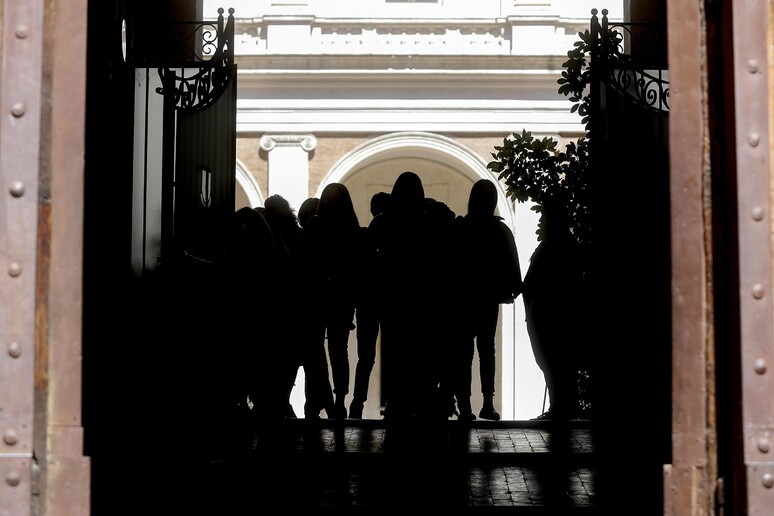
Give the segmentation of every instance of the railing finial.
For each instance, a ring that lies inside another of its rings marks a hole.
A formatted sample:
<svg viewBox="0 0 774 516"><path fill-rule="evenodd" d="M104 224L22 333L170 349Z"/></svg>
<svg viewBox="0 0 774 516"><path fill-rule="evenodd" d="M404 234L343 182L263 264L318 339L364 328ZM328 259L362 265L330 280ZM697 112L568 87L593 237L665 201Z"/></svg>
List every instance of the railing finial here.
<svg viewBox="0 0 774 516"><path fill-rule="evenodd" d="M592 16L590 22L590 30L592 41L595 41L597 37L600 24L597 17L598 11L595 7L591 10Z"/></svg>

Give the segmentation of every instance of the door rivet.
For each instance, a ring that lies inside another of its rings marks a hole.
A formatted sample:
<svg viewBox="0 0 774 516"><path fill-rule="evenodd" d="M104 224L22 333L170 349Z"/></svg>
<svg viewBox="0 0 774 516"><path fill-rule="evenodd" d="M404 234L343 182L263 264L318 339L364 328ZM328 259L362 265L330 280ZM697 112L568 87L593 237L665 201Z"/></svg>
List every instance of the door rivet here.
<svg viewBox="0 0 774 516"><path fill-rule="evenodd" d="M764 374L767 370L767 366L766 362L763 358L759 358L754 361L754 369L756 373L760 374Z"/></svg>
<svg viewBox="0 0 774 516"><path fill-rule="evenodd" d="M752 293L753 295L756 299L760 299L764 296L765 290L762 284L755 284L752 289Z"/></svg>
<svg viewBox="0 0 774 516"><path fill-rule="evenodd" d="M22 270L21 265L17 262L12 262L9 266L8 272L10 276L14 277L18 277L21 274Z"/></svg>
<svg viewBox="0 0 774 516"><path fill-rule="evenodd" d="M762 482L763 486L770 489L770 488L774 487L774 476L770 473L765 473L762 478Z"/></svg>
<svg viewBox="0 0 774 516"><path fill-rule="evenodd" d="M768 438L767 437L763 437L758 440L757 446L760 452L764 453L768 453L768 452L770 448L770 442Z"/></svg>
<svg viewBox="0 0 774 516"><path fill-rule="evenodd" d="M28 25L24 24L19 24L16 29L16 34L17 38L21 39L25 39L29 34L30 30Z"/></svg>
<svg viewBox="0 0 774 516"><path fill-rule="evenodd" d="M20 474L16 471L15 470L9 472L6 477L6 483L10 486L14 487L20 484L21 478Z"/></svg>
<svg viewBox="0 0 774 516"><path fill-rule="evenodd" d="M12 105L11 110L12 115L17 118L22 116L25 112L25 108L24 104L20 102L17 102Z"/></svg>
<svg viewBox="0 0 774 516"><path fill-rule="evenodd" d="M760 136L758 133L754 132L748 136L748 144L752 147L756 147L759 145L760 141Z"/></svg>
<svg viewBox="0 0 774 516"><path fill-rule="evenodd" d="M13 197L21 197L24 193L24 184L20 181L14 181L9 189L10 193Z"/></svg>
<svg viewBox="0 0 774 516"><path fill-rule="evenodd" d="M755 73L759 70L759 66L758 61L754 59L750 59L747 63L747 67L749 72L751 73Z"/></svg>
<svg viewBox="0 0 774 516"><path fill-rule="evenodd" d="M13 429L8 429L5 433L3 439L6 444L11 445L15 445L18 441L18 436L15 430Z"/></svg>
<svg viewBox="0 0 774 516"><path fill-rule="evenodd" d="M752 216L754 220L759 221L763 220L765 213L763 208L761 207L754 207L752 211Z"/></svg>
<svg viewBox="0 0 774 516"><path fill-rule="evenodd" d="M21 354L21 348L18 342L11 342L8 347L8 353L11 357L16 358L18 358Z"/></svg>

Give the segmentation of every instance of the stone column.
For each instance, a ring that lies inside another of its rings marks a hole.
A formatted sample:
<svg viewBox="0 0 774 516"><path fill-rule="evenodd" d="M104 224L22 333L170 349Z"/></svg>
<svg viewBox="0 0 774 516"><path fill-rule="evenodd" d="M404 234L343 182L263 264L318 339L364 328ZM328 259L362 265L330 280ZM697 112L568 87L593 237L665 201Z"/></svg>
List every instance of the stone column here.
<svg viewBox="0 0 774 516"><path fill-rule="evenodd" d="M318 139L313 135L263 135L260 140L260 147L268 153L268 195L278 194L285 198L294 210L298 210L300 206L309 196L309 153L315 149Z"/></svg>

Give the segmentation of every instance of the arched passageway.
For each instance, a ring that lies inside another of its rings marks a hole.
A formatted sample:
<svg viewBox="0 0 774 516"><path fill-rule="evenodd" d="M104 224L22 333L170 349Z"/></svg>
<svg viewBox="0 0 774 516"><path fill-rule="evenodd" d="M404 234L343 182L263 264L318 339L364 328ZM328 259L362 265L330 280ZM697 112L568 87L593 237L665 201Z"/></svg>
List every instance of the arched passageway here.
<svg viewBox="0 0 774 516"><path fill-rule="evenodd" d="M355 148L338 160L322 181L314 195L318 197L327 184L338 182L345 184L350 190L361 225L367 225L370 221L369 204L371 196L378 191L389 191L398 175L405 170L416 171L423 180L426 195L446 203L457 214L465 214L470 187L480 178L494 178L481 157L454 140L437 134L421 132L401 132L388 134L372 139ZM497 341L497 403L504 419L528 419L541 413L544 401L544 382L540 371L535 363L525 325L523 304L519 298L515 304L502 306ZM523 273L527 270L529 259L536 244L535 233L537 218L528 205L510 203L501 187L498 192L498 213L515 233ZM380 380L379 372L380 358L377 351L377 362L372 375L365 417L379 418ZM303 371L300 371L291 400L297 413L303 413ZM480 407L481 399L476 359L474 363L473 406ZM357 358L355 332L350 335L350 360L353 376ZM483 267L488 266L483 263L470 266Z"/></svg>

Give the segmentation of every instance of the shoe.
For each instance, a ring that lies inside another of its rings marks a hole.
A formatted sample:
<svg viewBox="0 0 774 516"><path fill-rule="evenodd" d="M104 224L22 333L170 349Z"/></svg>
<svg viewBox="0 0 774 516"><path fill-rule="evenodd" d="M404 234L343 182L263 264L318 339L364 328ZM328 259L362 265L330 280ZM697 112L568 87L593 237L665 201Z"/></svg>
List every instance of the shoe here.
<svg viewBox="0 0 774 516"><path fill-rule="evenodd" d="M479 418L489 420L495 421L499 421L501 417L499 413L492 407L484 406L479 413Z"/></svg>
<svg viewBox="0 0 774 516"><path fill-rule="evenodd" d="M333 412L333 418L342 420L347 418L347 411L345 406L342 402L338 402L334 405Z"/></svg>
<svg viewBox="0 0 774 516"><path fill-rule="evenodd" d="M364 404L353 400L350 405L349 410L349 419L362 419L363 417Z"/></svg>
<svg viewBox="0 0 774 516"><path fill-rule="evenodd" d="M476 420L476 415L471 412L466 412L468 413L460 414L456 418L460 421L467 422L471 422Z"/></svg>
<svg viewBox="0 0 774 516"><path fill-rule="evenodd" d="M327 404L324 409L327 419L332 419L336 418L337 407L334 404L330 403L332 404Z"/></svg>
<svg viewBox="0 0 774 516"><path fill-rule="evenodd" d="M530 419L533 420L551 420L555 418L553 414L550 410L545 412L534 418Z"/></svg>

